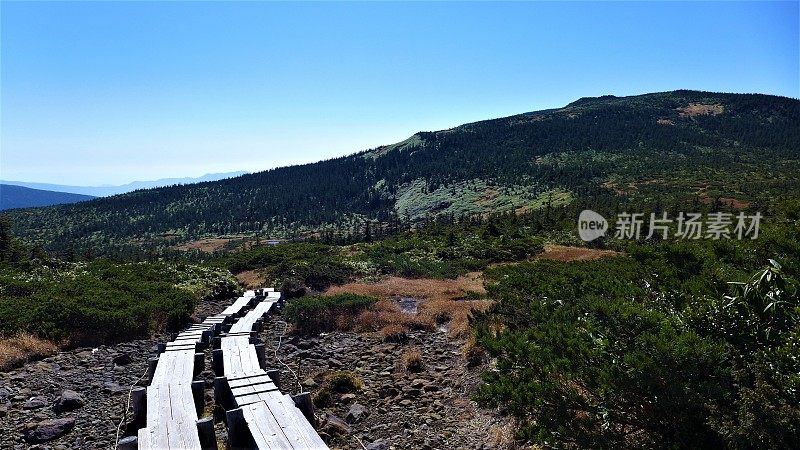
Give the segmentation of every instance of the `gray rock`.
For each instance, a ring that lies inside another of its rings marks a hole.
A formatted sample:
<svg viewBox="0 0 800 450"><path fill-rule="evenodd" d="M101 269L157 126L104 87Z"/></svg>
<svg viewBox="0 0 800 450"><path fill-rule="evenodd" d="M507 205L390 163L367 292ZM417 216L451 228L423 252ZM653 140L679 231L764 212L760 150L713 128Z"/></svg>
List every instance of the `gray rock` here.
<svg viewBox="0 0 800 450"><path fill-rule="evenodd" d="M388 450L388 447L386 443L383 439L380 439L367 445L366 446L366 450Z"/></svg>
<svg viewBox="0 0 800 450"><path fill-rule="evenodd" d="M113 382L104 382L102 389L103 393L113 395L119 395L127 392L129 388L125 387Z"/></svg>
<svg viewBox="0 0 800 450"><path fill-rule="evenodd" d="M340 418L331 414L326 415L326 419L321 431L322 431L330 435L350 435L351 429L349 425L344 421Z"/></svg>
<svg viewBox="0 0 800 450"><path fill-rule="evenodd" d="M352 424L357 423L361 421L365 418L368 413L366 407L358 403L354 403L349 409L345 419L348 423Z"/></svg>
<svg viewBox="0 0 800 450"><path fill-rule="evenodd" d="M75 424L75 418L60 418L58 419L50 419L42 421L37 424L32 428L28 430L24 433L24 439L29 443L40 443L52 440L72 430Z"/></svg>
<svg viewBox="0 0 800 450"><path fill-rule="evenodd" d="M46 401L43 399L38 397L34 397L26 401L27 402L21 407L26 410L31 410L41 408L47 405Z"/></svg>
<svg viewBox="0 0 800 450"><path fill-rule="evenodd" d="M121 353L113 358L113 360L112 360L114 364L120 366L124 366L129 364L133 361L131 357L128 353Z"/></svg>
<svg viewBox="0 0 800 450"><path fill-rule="evenodd" d="M417 378L419 379L414 379L411 383L411 387L416 389L420 389L426 385L428 383L424 380L422 379Z"/></svg>
<svg viewBox="0 0 800 450"><path fill-rule="evenodd" d="M309 377L304 380L301 383L302 386L308 388L314 388L318 386L318 385L313 378Z"/></svg>
<svg viewBox="0 0 800 450"><path fill-rule="evenodd" d="M85 398L80 394L71 390L64 390L61 395L60 398L56 401L55 408L56 413L71 411L81 408L86 404Z"/></svg>
<svg viewBox="0 0 800 450"><path fill-rule="evenodd" d="M328 366L332 368L341 368L343 364L340 360L334 358L330 358L328 361Z"/></svg>

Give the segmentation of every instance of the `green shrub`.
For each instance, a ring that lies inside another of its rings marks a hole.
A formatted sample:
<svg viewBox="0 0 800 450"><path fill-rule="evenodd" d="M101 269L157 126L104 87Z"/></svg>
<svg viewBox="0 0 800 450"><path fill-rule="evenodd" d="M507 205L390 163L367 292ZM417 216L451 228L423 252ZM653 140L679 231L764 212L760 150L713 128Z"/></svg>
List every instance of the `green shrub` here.
<svg viewBox="0 0 800 450"><path fill-rule="evenodd" d="M179 265L175 266L164 263L136 263L120 264L102 260L89 263L72 264L60 269L43 269L35 273L7 272L0 278L0 334L8 336L23 331L30 332L47 339L67 342L73 345L94 345L147 337L154 331L177 330L188 321L200 296L218 295L229 290L233 278L220 272L195 266Z"/></svg>
<svg viewBox="0 0 800 450"><path fill-rule="evenodd" d="M703 296L691 293L715 293L714 283L704 283L727 272L719 256L732 253L715 244L675 244L642 246L629 258L612 258L582 263L541 261L487 270L489 295L500 300L488 313L475 314L476 340L497 362L485 375L476 397L482 405L500 408L520 420L519 437L548 445L605 448L638 447L695 448L788 448L800 439L800 363L797 358L800 333L800 304L798 284L788 273L794 273L775 264L759 272L730 297L719 294ZM681 282L690 283L687 293L673 291Z"/></svg>
<svg viewBox="0 0 800 450"><path fill-rule="evenodd" d="M286 308L285 313L287 320L293 324L296 332L303 334L316 334L335 330L340 322L340 318L355 317L361 312L375 304L377 298L352 294L340 294L331 296L311 296L299 298L289 302Z"/></svg>

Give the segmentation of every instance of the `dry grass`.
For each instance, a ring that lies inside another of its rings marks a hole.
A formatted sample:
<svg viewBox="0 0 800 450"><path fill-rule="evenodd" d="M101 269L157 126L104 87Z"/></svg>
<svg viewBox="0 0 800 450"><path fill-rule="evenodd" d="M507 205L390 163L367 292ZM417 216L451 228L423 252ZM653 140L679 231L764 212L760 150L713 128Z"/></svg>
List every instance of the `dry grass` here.
<svg viewBox="0 0 800 450"><path fill-rule="evenodd" d="M477 367L482 365L488 361L488 358L484 349L478 346L474 337L470 337L461 349L467 362L467 367Z"/></svg>
<svg viewBox="0 0 800 450"><path fill-rule="evenodd" d="M748 201L734 198L726 197L720 197L719 202L724 205L726 205L738 210L742 210L748 208L752 204ZM715 202L715 198L705 195L700 198L700 201L704 204L709 205Z"/></svg>
<svg viewBox="0 0 800 450"><path fill-rule="evenodd" d="M381 298L392 298L403 296L432 300L437 299L454 299L463 298L471 292L482 294L486 293L483 283L482 272L472 272L455 279L442 280L436 279L413 279L398 277L388 277L376 283L367 283L359 282L330 287L325 293L329 295L344 293L350 293L373 296Z"/></svg>
<svg viewBox="0 0 800 450"><path fill-rule="evenodd" d="M234 238L211 238L207 239L201 239L174 246L173 249L180 251L198 250L202 252L211 253L223 249L226 244L236 239Z"/></svg>
<svg viewBox="0 0 800 450"><path fill-rule="evenodd" d="M415 348L404 351L400 361L401 365L400 370L412 373L418 373L423 371L425 366L422 357L421 353Z"/></svg>
<svg viewBox="0 0 800 450"><path fill-rule="evenodd" d="M237 280L244 285L249 289L254 289L262 287L266 284L266 278L263 274L258 271L254 270L249 270L240 273L236 275Z"/></svg>
<svg viewBox="0 0 800 450"><path fill-rule="evenodd" d="M380 299L370 310L362 312L355 322L353 329L362 332L372 332L382 330L389 326L400 326L405 329L432 330L438 325L447 324L452 337L465 336L469 331L468 319L472 310L486 310L493 302L489 300L462 300L471 295L482 295L486 293L481 272L473 272L452 280L424 279L410 279L398 277L388 277L376 283L350 283L330 288L325 294L350 293L375 296ZM397 297L410 297L419 299L419 314L403 313L396 301Z"/></svg>
<svg viewBox="0 0 800 450"><path fill-rule="evenodd" d="M702 115L716 115L724 113L724 106L720 104L713 104L691 103L684 107L676 108L681 117L690 117Z"/></svg>
<svg viewBox="0 0 800 450"><path fill-rule="evenodd" d="M402 343L408 342L407 331L406 327L400 324L391 324L383 327L380 332L385 342Z"/></svg>
<svg viewBox="0 0 800 450"><path fill-rule="evenodd" d="M560 261L587 261L599 259L604 257L623 256L623 253L610 250L590 249L590 248L555 245L546 245L543 253L537 257L541 259Z"/></svg>
<svg viewBox="0 0 800 450"><path fill-rule="evenodd" d="M27 333L21 333L11 338L0 340L0 371L7 371L20 366L27 362L41 359L55 354L58 350L57 345L49 341L43 340Z"/></svg>
<svg viewBox="0 0 800 450"><path fill-rule="evenodd" d="M514 438L514 434L515 428L512 423L508 423L502 426L498 425L492 425L489 429L489 444L491 448L502 450L510 450L519 448Z"/></svg>
<svg viewBox="0 0 800 450"><path fill-rule="evenodd" d="M436 323L440 325L447 324L448 332L451 337L462 337L468 335L470 331L469 319L473 311L486 311L494 302L491 300L463 300L459 301L451 300L428 300L420 304L419 311L419 316L424 320Z"/></svg>

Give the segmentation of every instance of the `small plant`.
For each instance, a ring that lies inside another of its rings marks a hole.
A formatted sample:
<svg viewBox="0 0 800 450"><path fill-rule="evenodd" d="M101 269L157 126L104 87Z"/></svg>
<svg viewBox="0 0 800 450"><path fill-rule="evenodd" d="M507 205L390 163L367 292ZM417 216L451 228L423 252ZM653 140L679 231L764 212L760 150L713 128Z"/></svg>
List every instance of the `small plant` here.
<svg viewBox="0 0 800 450"><path fill-rule="evenodd" d="M406 343L408 339L407 333L405 327L399 324L391 324L386 326L381 329L381 334L383 337L384 342L389 342L402 344Z"/></svg>
<svg viewBox="0 0 800 450"><path fill-rule="evenodd" d="M334 394L342 394L358 390L363 387L363 380L357 375L351 372L345 371L337 371L325 376L322 384L320 388L315 394L312 399L314 404L319 407L323 407L330 404Z"/></svg>
<svg viewBox="0 0 800 450"><path fill-rule="evenodd" d="M471 338L464 346L463 351L466 361L468 367L477 367L483 365L487 361L487 357L486 353L482 348L478 346L474 338Z"/></svg>
<svg viewBox="0 0 800 450"><path fill-rule="evenodd" d="M408 349L403 355L401 360L402 366L405 370L411 373L418 373L424 371L424 362L421 353L416 349Z"/></svg>

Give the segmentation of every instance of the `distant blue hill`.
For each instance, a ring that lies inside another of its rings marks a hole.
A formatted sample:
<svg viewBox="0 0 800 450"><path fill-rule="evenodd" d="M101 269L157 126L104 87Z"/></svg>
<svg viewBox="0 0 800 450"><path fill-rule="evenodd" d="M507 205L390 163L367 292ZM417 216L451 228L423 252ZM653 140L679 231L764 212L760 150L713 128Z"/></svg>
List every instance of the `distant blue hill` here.
<svg viewBox="0 0 800 450"><path fill-rule="evenodd" d="M150 181L135 181L127 184L115 186L76 186L42 183L18 181L0 180L1 184L20 186L35 189L50 191L87 195L97 197L102 197L115 195L130 192L135 190L169 186L177 184L188 184L211 181L215 181L240 176L248 172L238 172L218 173L208 174L194 178L189 177L183 178L169 178Z"/></svg>
<svg viewBox="0 0 800 450"><path fill-rule="evenodd" d="M48 206L60 204L74 203L95 198L94 196L62 192L57 192L4 184L0 184L0 210L20 208Z"/></svg>

